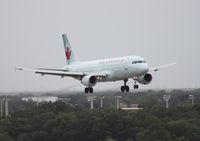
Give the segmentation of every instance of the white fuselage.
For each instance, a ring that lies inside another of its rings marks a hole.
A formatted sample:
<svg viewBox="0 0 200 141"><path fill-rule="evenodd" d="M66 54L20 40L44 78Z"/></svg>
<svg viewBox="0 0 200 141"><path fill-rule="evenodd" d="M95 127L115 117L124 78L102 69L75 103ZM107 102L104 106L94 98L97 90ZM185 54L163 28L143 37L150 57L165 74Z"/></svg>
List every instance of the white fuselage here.
<svg viewBox="0 0 200 141"><path fill-rule="evenodd" d="M109 75L103 79L98 81L106 82L104 81L113 81L122 80L130 78L137 77L141 76L145 74L149 71L148 65L142 57L136 56L124 56L126 57L122 57L105 59L90 61L85 62L81 62L65 66L64 69L66 69L70 71L82 72L89 73L105 73Z"/></svg>

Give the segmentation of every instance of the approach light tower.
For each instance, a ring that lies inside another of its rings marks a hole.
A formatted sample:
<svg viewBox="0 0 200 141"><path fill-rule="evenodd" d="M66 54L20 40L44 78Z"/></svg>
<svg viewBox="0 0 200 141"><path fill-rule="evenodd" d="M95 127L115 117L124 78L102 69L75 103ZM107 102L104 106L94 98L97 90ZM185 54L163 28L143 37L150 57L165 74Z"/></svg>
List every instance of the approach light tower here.
<svg viewBox="0 0 200 141"><path fill-rule="evenodd" d="M190 94L189 97L190 100L191 98L191 103L193 107L194 104L194 95Z"/></svg>
<svg viewBox="0 0 200 141"><path fill-rule="evenodd" d="M106 97L102 96L100 98L101 102L100 100L101 108L103 108L103 99Z"/></svg>
<svg viewBox="0 0 200 141"><path fill-rule="evenodd" d="M115 96L117 100L117 109L120 109L120 99L123 97L121 96Z"/></svg>
<svg viewBox="0 0 200 141"><path fill-rule="evenodd" d="M94 109L94 100L96 100L96 95L95 97L92 93L91 95L87 95L89 96L87 97L89 102L90 102L90 109Z"/></svg>
<svg viewBox="0 0 200 141"><path fill-rule="evenodd" d="M166 103L166 108L170 107L169 106L169 101L171 97L171 95L163 95L163 98Z"/></svg>
<svg viewBox="0 0 200 141"><path fill-rule="evenodd" d="M9 115L9 103L7 102L11 99L4 99L5 101L5 116L8 117Z"/></svg>
<svg viewBox="0 0 200 141"><path fill-rule="evenodd" d="M1 115L1 119L4 115L3 112L3 108L5 108L5 117L9 117L9 103L7 102L11 99L0 99L0 105ZM5 104L5 106L2 105Z"/></svg>
<svg viewBox="0 0 200 141"><path fill-rule="evenodd" d="M1 115L1 119L3 116L3 99L0 99L0 105Z"/></svg>

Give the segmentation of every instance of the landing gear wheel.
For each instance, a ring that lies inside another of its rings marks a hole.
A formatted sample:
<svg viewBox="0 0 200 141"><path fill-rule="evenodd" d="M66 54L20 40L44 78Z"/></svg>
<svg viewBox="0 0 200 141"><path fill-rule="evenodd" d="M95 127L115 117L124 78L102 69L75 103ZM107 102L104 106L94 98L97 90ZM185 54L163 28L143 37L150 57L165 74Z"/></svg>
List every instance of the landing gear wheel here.
<svg viewBox="0 0 200 141"><path fill-rule="evenodd" d="M134 85L134 89L139 89L139 85Z"/></svg>
<svg viewBox="0 0 200 141"><path fill-rule="evenodd" d="M86 95L89 91L89 88L87 86L85 89L85 90Z"/></svg>
<svg viewBox="0 0 200 141"><path fill-rule="evenodd" d="M90 94L91 93L93 93L93 88L91 86L89 89Z"/></svg>
<svg viewBox="0 0 200 141"><path fill-rule="evenodd" d="M86 95L88 93L93 93L93 88L91 87L86 87L85 90Z"/></svg>
<svg viewBox="0 0 200 141"><path fill-rule="evenodd" d="M125 86L126 92L129 92L129 86Z"/></svg>
<svg viewBox="0 0 200 141"><path fill-rule="evenodd" d="M121 92L124 92L125 90L125 86L121 86Z"/></svg>
<svg viewBox="0 0 200 141"><path fill-rule="evenodd" d="M128 81L128 79L124 79L124 86L121 86L121 92L125 92L123 91L129 92L129 86L126 85L126 84Z"/></svg>

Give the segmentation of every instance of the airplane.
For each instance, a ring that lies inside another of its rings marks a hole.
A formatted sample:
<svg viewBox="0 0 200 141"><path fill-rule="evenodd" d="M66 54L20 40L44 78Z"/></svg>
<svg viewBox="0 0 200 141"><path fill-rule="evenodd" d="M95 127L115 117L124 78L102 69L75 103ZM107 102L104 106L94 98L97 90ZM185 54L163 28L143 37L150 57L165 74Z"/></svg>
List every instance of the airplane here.
<svg viewBox="0 0 200 141"><path fill-rule="evenodd" d="M138 89L139 87L137 83L138 81L138 83L146 85L151 83L152 81L152 76L150 72L151 71L157 71L163 68L169 67L174 65L177 63L172 63L156 67L149 69L147 62L142 57L138 56L129 56L112 58L97 60L88 61L84 62L79 61L74 52L72 48L68 39L67 34L62 34L63 41L66 60L66 64L64 67L60 68L40 68L34 69L20 68L16 68L16 70L31 71L36 73L37 74L41 74L41 76L46 75L51 75L60 76L61 78L66 77L71 77L76 79L80 81L85 86L85 93L93 93L93 88L97 83L98 82L109 82L114 81L112 82L123 80L125 84L121 86L121 92L129 92L129 87L127 84L129 78L133 78L134 82L133 88Z"/></svg>

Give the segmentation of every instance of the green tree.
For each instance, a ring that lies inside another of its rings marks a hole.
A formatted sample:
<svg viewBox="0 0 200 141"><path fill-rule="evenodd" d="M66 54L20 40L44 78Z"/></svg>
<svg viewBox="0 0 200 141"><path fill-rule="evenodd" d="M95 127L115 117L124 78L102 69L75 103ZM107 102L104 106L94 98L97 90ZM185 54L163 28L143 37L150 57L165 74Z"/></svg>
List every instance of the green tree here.
<svg viewBox="0 0 200 141"><path fill-rule="evenodd" d="M0 133L0 140L3 141L14 141L14 139L7 134L5 133Z"/></svg>
<svg viewBox="0 0 200 141"><path fill-rule="evenodd" d="M48 136L47 132L43 131L35 131L31 133L31 140L34 141L48 141L49 139L49 134Z"/></svg>
<svg viewBox="0 0 200 141"><path fill-rule="evenodd" d="M17 136L17 141L26 141L30 140L30 136L26 133L22 133Z"/></svg>
<svg viewBox="0 0 200 141"><path fill-rule="evenodd" d="M129 138L125 141L135 141L131 138Z"/></svg>
<svg viewBox="0 0 200 141"><path fill-rule="evenodd" d="M107 141L116 141L116 140L109 137L108 137L104 140Z"/></svg>

